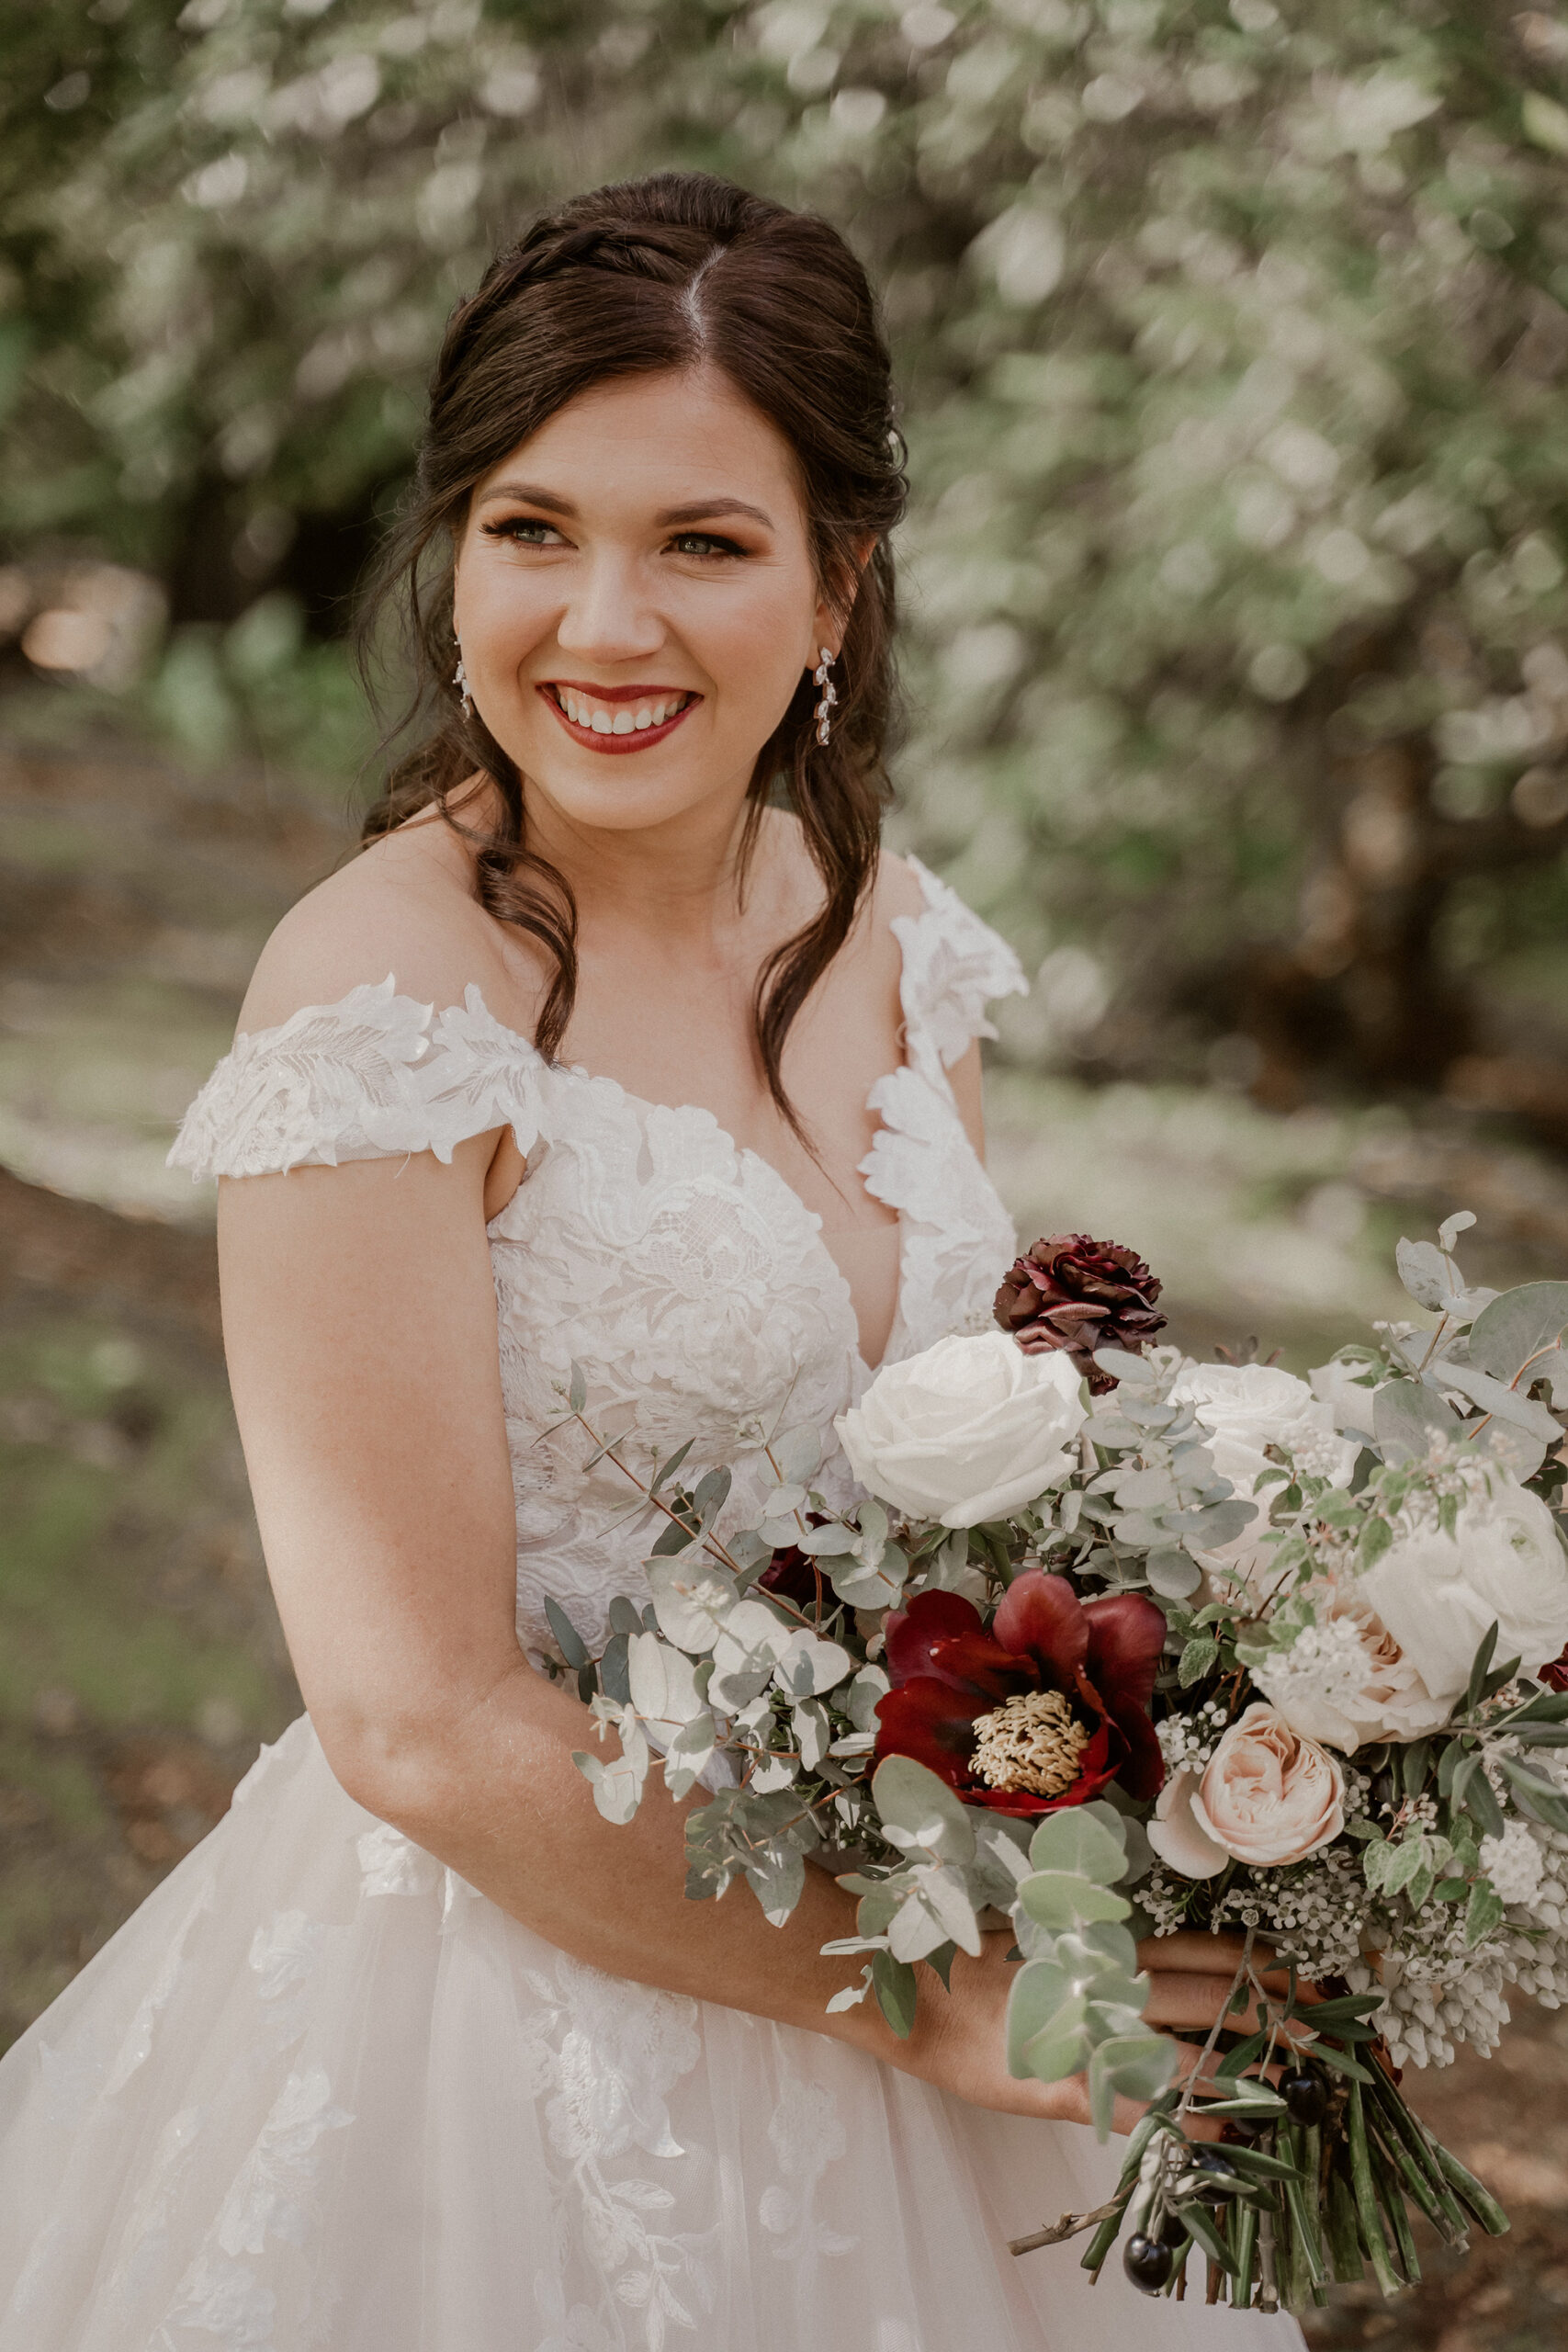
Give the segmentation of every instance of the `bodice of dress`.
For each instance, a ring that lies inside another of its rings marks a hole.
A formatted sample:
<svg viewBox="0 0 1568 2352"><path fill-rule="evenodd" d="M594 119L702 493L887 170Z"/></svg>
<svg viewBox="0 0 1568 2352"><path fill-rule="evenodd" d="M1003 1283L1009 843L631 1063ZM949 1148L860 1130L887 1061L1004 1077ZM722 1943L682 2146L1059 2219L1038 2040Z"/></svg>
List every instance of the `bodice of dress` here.
<svg viewBox="0 0 1568 2352"><path fill-rule="evenodd" d="M527 1164L517 1192L488 1227L498 1310L502 1382L516 1504L518 1637L530 1648L552 1647L543 1600L553 1596L596 1646L613 1598L647 1599L642 1564L660 1524L628 1477L565 1416L574 1365L585 1381L585 1417L641 1475L690 1440L682 1478L724 1463L735 1476L720 1528L743 1522L772 1476L763 1445L773 1434L808 1426L824 1447L823 1491L847 1498L850 1484L831 1425L867 1384L849 1286L821 1237L820 1222L766 1159L735 1143L705 1108L649 1103L604 1077L546 1061L529 1040L493 1019L476 987L441 1011L398 993L391 976L237 1041L191 1106L169 1159L198 1177L253 1175L429 1149L444 1161L467 1136L510 1125ZM901 948L905 1060L868 1097L881 1122L861 1171L868 1191L899 1216L900 1295L885 1363L913 1354L950 1332L987 1328L992 1297L1016 1246L1010 1219L967 1139L946 1073L976 1035L993 1035L984 1004L1026 985L1013 953L944 886L912 860L926 899L921 913L892 921Z"/></svg>

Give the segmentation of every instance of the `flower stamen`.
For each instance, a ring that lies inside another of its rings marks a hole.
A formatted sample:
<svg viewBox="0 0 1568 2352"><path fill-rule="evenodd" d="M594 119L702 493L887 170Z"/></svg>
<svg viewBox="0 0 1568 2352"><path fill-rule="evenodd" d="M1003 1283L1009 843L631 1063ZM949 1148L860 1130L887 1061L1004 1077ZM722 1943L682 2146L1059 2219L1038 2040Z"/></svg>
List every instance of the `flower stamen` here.
<svg viewBox="0 0 1568 2352"><path fill-rule="evenodd" d="M1068 1702L1059 1690L1048 1690L1018 1694L975 1721L976 1744L972 1759L972 1770L989 1787L1050 1798L1063 1793L1079 1776L1081 1753L1091 1735L1074 1715Z"/></svg>

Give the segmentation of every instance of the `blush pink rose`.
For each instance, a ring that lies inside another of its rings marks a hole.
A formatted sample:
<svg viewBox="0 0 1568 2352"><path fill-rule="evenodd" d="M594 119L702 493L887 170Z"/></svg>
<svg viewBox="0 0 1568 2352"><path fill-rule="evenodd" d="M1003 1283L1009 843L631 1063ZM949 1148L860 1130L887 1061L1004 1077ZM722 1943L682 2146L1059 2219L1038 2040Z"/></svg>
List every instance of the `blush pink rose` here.
<svg viewBox="0 0 1568 2352"><path fill-rule="evenodd" d="M1275 1867L1302 1860L1333 1840L1344 1829L1344 1781L1338 1762L1316 1742L1296 1736L1267 1702L1257 1702L1224 1734L1201 1776L1188 1767L1168 1779L1147 1833L1156 1854L1185 1877L1213 1877L1233 1859L1255 1867Z"/></svg>

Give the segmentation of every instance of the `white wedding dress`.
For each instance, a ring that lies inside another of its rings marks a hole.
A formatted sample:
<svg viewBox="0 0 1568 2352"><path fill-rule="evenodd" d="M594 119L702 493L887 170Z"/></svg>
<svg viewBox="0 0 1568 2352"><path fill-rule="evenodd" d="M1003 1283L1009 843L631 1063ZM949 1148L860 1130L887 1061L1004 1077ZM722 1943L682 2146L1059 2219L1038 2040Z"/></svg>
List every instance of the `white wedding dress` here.
<svg viewBox="0 0 1568 2352"><path fill-rule="evenodd" d="M1163 2352L1223 2341L1291 2352L1292 2324L1136 2298L1113 2261L1092 2290L1070 2245L1011 2259L1005 2238L1101 2199L1119 2160L1085 2132L978 2112L829 2039L613 1978L556 1951L341 1791L304 1716L253 1766L224 1820L164 1882L0 2064L0 2352L1110 2352L1132 2336ZM490 1228L516 1500L519 1640L541 1645L548 1594L595 1640L615 1594L640 1595L647 1535L609 1465L584 1472L581 1439L546 1439L573 1359L586 1368L591 1411L663 1451L694 1436L694 1464L733 1458L743 1415L830 1426L866 1381L849 1292L811 1214L765 1160L736 1147L706 1111L646 1103L610 1080L549 1064L468 995L434 1013L386 980L238 1042L192 1107L173 1157L197 1175L240 1175L433 1149L509 1123L528 1159L523 1184ZM883 1123L863 1173L901 1220L902 1279L890 1360L959 1329L981 1329L1014 1243L1008 1218L964 1136L944 1071L985 1024L985 999L1023 985L1010 951L923 872L926 911L899 921L907 1059L870 1097ZM753 1493L757 1462L741 1453L731 1511Z"/></svg>

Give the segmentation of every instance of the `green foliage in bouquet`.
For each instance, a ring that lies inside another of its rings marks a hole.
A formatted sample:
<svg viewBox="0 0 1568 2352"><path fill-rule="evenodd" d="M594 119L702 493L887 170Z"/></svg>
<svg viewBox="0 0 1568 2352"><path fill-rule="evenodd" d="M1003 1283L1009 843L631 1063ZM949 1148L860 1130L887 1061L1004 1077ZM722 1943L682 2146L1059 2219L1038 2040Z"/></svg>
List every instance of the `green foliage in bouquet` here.
<svg viewBox="0 0 1568 2352"><path fill-rule="evenodd" d="M1508 1984L1552 2003L1568 1997L1568 1557L1562 1517L1568 1283L1530 1283L1499 1296L1464 1283L1454 1252L1462 1215L1433 1244L1402 1243L1399 1268L1421 1319L1386 1324L1304 1382L1259 1363L1201 1364L1152 1342L1093 1348L1122 1304L1085 1295L1010 1335L1028 1267L1124 1268L1132 1254L1074 1235L1038 1244L998 1294L1005 1331L948 1340L880 1373L835 1432L740 1426L732 1462L688 1474L686 1445L659 1457L598 1427L574 1372L563 1419L625 1482L649 1531L645 1597L613 1601L604 1640L591 1645L552 1602L553 1673L574 1679L605 1748L577 1758L608 1819L630 1820L655 1769L687 1810L688 1894L710 1900L743 1878L773 1922L791 1916L811 1864L832 1870L857 1902L855 1932L828 1948L861 1966L831 2007L874 1999L897 2035L989 1933L1010 1934L1009 2068L1047 2083L1080 2075L1102 2135L1121 2097L1144 2109L1114 2199L1020 2241L1019 2252L1089 2230L1091 2271L1122 2235L1127 2270L1148 2291L1175 2291L1195 2246L1233 2303L1298 2310L1367 2267L1388 2293L1417 2275L1412 2212L1454 2243L1506 2217L1404 2105L1395 2070L1495 2042ZM1200 2052L1148 2029L1137 1939L1185 1927L1237 1932L1245 1942L1229 2004Z"/></svg>

